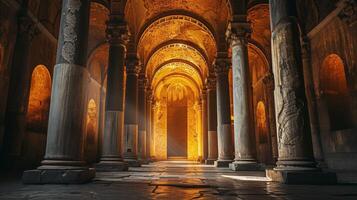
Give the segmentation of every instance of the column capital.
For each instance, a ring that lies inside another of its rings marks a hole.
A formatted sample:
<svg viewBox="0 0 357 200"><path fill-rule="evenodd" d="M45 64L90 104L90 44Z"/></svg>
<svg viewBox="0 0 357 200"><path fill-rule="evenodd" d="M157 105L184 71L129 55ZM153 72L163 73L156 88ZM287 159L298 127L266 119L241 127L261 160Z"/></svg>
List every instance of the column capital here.
<svg viewBox="0 0 357 200"><path fill-rule="evenodd" d="M119 17L118 17L115 15L111 15L109 20L107 22L106 36L109 43L109 44L114 45L119 45L126 46L129 40L130 36L130 35L127 23Z"/></svg>
<svg viewBox="0 0 357 200"><path fill-rule="evenodd" d="M202 90L201 99L201 101L206 101L207 99L207 89L205 86Z"/></svg>
<svg viewBox="0 0 357 200"><path fill-rule="evenodd" d="M212 90L216 89L216 78L213 74L212 76L209 76L206 81L206 87L208 90Z"/></svg>
<svg viewBox="0 0 357 200"><path fill-rule="evenodd" d="M128 75L131 74L133 74L137 76L139 75L141 69L141 65L139 59L136 57L128 57L126 60L126 71Z"/></svg>
<svg viewBox="0 0 357 200"><path fill-rule="evenodd" d="M246 16L243 16L241 21L234 21L230 23L226 33L226 38L228 42L232 47L238 45L242 45L246 46L248 44L248 40L250 37L252 32L250 23L246 21Z"/></svg>
<svg viewBox="0 0 357 200"><path fill-rule="evenodd" d="M231 65L231 60L227 57L217 57L214 62L213 64L214 70L216 74L217 75L221 74L228 73L229 69Z"/></svg>
<svg viewBox="0 0 357 200"><path fill-rule="evenodd" d="M24 10L20 10L18 16L18 34L19 34L23 37L28 37L26 38L30 41L32 41L33 38L40 33L36 23L28 16L27 11L28 10L22 9Z"/></svg>
<svg viewBox="0 0 357 200"><path fill-rule="evenodd" d="M147 87L148 79L144 76L146 75L140 74L139 76L138 85L139 89L144 90L146 91Z"/></svg>
<svg viewBox="0 0 357 200"><path fill-rule="evenodd" d="M343 1L344 7L338 15L341 20L345 22L348 26L352 27L356 24L357 20L357 4L355 0L345 0Z"/></svg>
<svg viewBox="0 0 357 200"><path fill-rule="evenodd" d="M152 103L153 101L153 92L151 88L148 88L147 90L146 97L148 102Z"/></svg>

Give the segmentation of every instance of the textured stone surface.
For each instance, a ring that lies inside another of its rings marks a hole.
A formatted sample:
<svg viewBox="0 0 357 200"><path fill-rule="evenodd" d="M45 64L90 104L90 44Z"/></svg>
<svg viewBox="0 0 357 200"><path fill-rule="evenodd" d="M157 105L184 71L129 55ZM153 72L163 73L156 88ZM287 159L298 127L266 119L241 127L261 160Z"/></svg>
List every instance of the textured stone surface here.
<svg viewBox="0 0 357 200"><path fill-rule="evenodd" d="M263 172L234 172L228 169L218 169L212 166L201 165L196 163L178 162L158 162L138 168L132 168L127 172L115 172L97 173L97 177L94 182L82 185L24 185L15 177L5 174L1 174L0 185L0 199L8 200L17 199L32 199L36 200L59 199L196 199L306 199L336 199L351 200L357 198L357 186L353 185L332 185L328 186L306 185L285 185L273 182L267 182Z"/></svg>

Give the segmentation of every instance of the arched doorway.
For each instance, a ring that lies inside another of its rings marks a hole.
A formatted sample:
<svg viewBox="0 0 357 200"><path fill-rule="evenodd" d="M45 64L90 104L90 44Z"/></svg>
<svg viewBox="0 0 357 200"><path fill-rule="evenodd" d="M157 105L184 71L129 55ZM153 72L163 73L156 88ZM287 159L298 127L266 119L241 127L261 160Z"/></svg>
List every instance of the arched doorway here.
<svg viewBox="0 0 357 200"><path fill-rule="evenodd" d="M336 54L331 54L325 58L320 69L320 89L322 93L322 97L325 99L329 115L330 126L330 130L334 131L339 130L347 129L353 127L353 123L351 119L351 115L349 107L350 105L350 100L345 73L345 67L342 59Z"/></svg>
<svg viewBox="0 0 357 200"><path fill-rule="evenodd" d="M182 158L187 159L187 132L188 106L187 91L184 85L177 83L178 84L173 84L168 87L168 98L167 121L167 148L168 158Z"/></svg>

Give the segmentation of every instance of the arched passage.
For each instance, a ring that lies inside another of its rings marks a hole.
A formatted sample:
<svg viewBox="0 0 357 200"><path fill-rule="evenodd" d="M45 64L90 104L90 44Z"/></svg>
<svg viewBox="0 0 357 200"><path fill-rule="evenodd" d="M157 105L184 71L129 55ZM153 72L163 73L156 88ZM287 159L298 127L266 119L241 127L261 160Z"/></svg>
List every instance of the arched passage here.
<svg viewBox="0 0 357 200"><path fill-rule="evenodd" d="M37 65L34 69L32 73L28 107L26 119L27 123L27 128L32 131L39 132L47 132L47 127L49 111L51 91L51 77L49 72L46 66L42 65Z"/></svg>
<svg viewBox="0 0 357 200"><path fill-rule="evenodd" d="M330 120L330 128L332 131L336 130L340 130L347 129L353 127L353 123L351 119L351 115L349 107L350 105L350 101L349 92L346 79L345 72L345 68L343 60L336 54L332 54L327 56L324 60L320 69L320 88L324 97L326 101L328 111Z"/></svg>

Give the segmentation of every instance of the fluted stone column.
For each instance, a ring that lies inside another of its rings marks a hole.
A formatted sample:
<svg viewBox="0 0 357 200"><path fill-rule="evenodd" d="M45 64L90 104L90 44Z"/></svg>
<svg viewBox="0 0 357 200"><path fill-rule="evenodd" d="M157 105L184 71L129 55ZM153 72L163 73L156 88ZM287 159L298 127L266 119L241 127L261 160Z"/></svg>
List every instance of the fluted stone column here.
<svg viewBox="0 0 357 200"><path fill-rule="evenodd" d="M229 86L228 77L228 73L230 65L230 61L228 57L227 53L217 53L219 54L215 61L214 65L216 76L217 103L217 128L218 134L217 132L218 150L218 160L214 163L216 167L228 167L229 163L233 162L233 148L231 130L230 107Z"/></svg>
<svg viewBox="0 0 357 200"><path fill-rule="evenodd" d="M22 8L18 14L18 29L16 37L16 41L14 51L15 52L12 60L11 75L9 85L6 114L5 119L4 152L5 156L9 159L21 156L21 149L25 134L26 122L26 116L28 104L30 86L31 78L32 66L29 66L29 59L31 43L34 37L38 32L35 22L33 22L27 14L27 8Z"/></svg>
<svg viewBox="0 0 357 200"><path fill-rule="evenodd" d="M202 146L203 150L202 155L202 161L203 163L207 160L208 156L208 125L207 120L208 122L207 107L207 90L205 87L202 92L202 100L201 98L202 106L202 142Z"/></svg>
<svg viewBox="0 0 357 200"><path fill-rule="evenodd" d="M152 105L153 101L152 90L150 87L147 89L146 98L146 135L146 147L147 159L150 163L152 159L151 156L151 147L152 129Z"/></svg>
<svg viewBox="0 0 357 200"><path fill-rule="evenodd" d="M321 167L326 168L327 166L324 160L324 156L322 146L319 123L316 98L315 93L313 80L311 60L310 55L311 55L310 46L310 41L306 36L302 41L302 55L303 71L305 83L305 87L306 95L308 102L308 107L311 131L312 141L313 147L314 157L317 162L318 166Z"/></svg>
<svg viewBox="0 0 357 200"><path fill-rule="evenodd" d="M146 146L147 144L146 140L147 140L146 119L146 89L147 81L145 77L145 74L140 74L139 79L139 84L138 89L139 87L138 100L138 126L139 130L138 135L138 157L139 161L143 164L147 164L147 150Z"/></svg>
<svg viewBox="0 0 357 200"><path fill-rule="evenodd" d="M206 164L212 165L218 158L218 152L217 131L217 105L216 84L216 80L214 76L212 76L207 79L207 110L208 132L208 154L206 162Z"/></svg>
<svg viewBox="0 0 357 200"><path fill-rule="evenodd" d="M127 74L126 83L125 116L124 149L124 158L126 162L128 162L129 166L134 167L139 167L140 163L137 158L138 148L138 88L138 78L140 70L140 64L138 58L135 56L129 56L126 61L126 70Z"/></svg>
<svg viewBox="0 0 357 200"><path fill-rule="evenodd" d="M128 170L128 163L123 162L122 153L122 140L124 125L124 66L126 50L126 45L128 41L128 31L126 23L121 19L113 15L107 24L107 34L109 46L108 68L107 75L107 89L106 94L105 117L104 134L103 136L102 153L100 161L96 166L97 171L123 171Z"/></svg>
<svg viewBox="0 0 357 200"><path fill-rule="evenodd" d="M244 170L244 171L251 170L257 170L261 168L256 159L255 150L255 146L253 142L254 131L253 124L252 93L251 77L249 68L248 53L248 39L250 36L250 24L246 20L246 16L242 15L237 19L241 21L231 23L231 27L229 39L231 45L232 51L233 96L234 117L235 153L235 160L230 166L231 169L235 171Z"/></svg>
<svg viewBox="0 0 357 200"><path fill-rule="evenodd" d="M321 182L328 183L336 181L335 175L319 173L314 160L308 110L304 84L304 78L301 54L300 37L299 29L296 18L296 0L289 1L281 0L270 0L270 4L271 12L273 69L275 81L275 98L276 116L278 140L278 150L279 156L277 166L274 170L267 170L267 175L275 181L279 181L287 183L316 183Z"/></svg>
<svg viewBox="0 0 357 200"><path fill-rule="evenodd" d="M25 171L23 175L23 182L28 183L83 183L92 179L95 174L94 170L88 168L83 160L83 145L84 131L86 99L86 88L89 78L89 74L85 67L87 51L90 1L68 0L64 0L62 5L60 33L59 34L56 64L54 70L51 100L47 138L46 153L41 166L35 170Z"/></svg>

